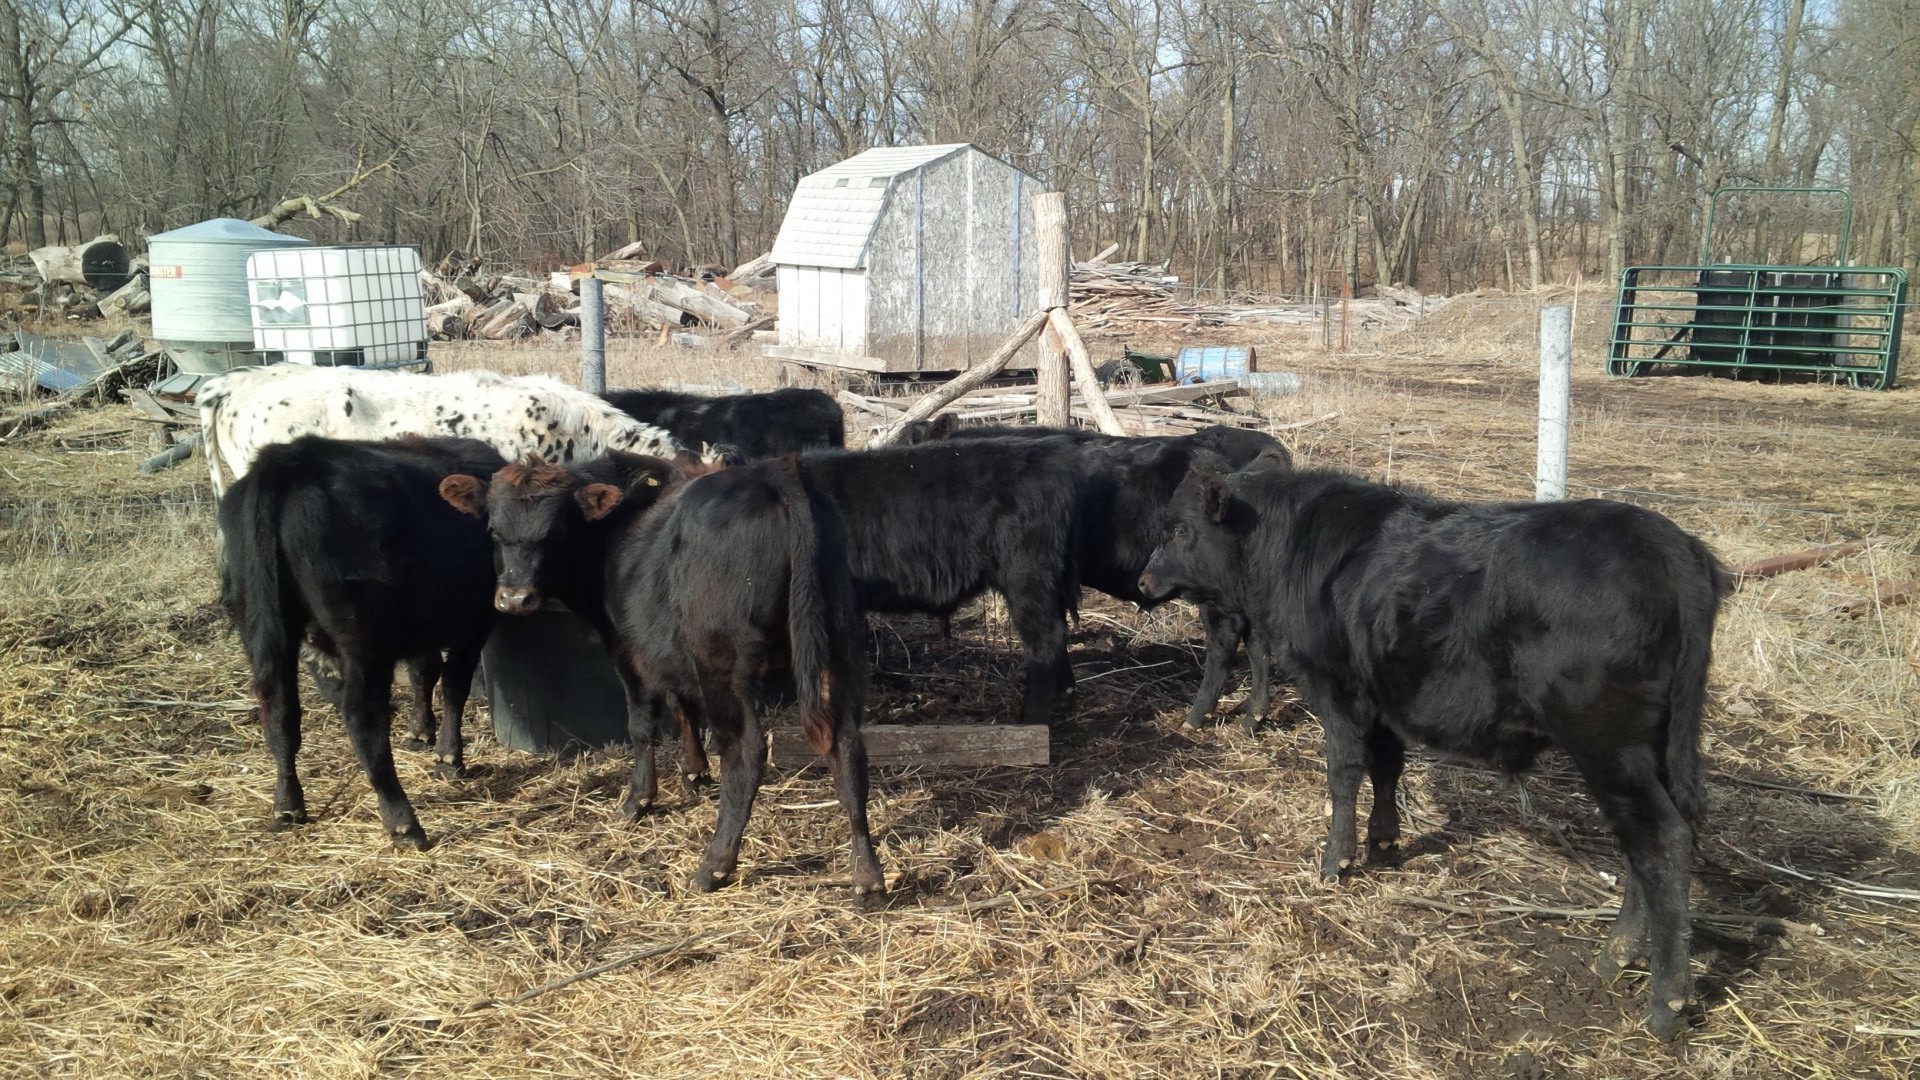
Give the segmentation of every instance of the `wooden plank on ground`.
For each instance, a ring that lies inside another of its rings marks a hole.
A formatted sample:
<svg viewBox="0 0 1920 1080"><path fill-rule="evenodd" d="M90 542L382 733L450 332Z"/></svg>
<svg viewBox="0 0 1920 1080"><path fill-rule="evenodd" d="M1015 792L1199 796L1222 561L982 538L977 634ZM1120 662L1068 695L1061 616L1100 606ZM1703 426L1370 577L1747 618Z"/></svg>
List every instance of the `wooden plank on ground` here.
<svg viewBox="0 0 1920 1080"><path fill-rule="evenodd" d="M1867 549L1875 540L1870 538L1815 547L1798 552L1758 560L1736 570L1735 577L1739 580L1765 578L1788 572L1815 567L1848 555L1859 553Z"/></svg>
<svg viewBox="0 0 1920 1080"><path fill-rule="evenodd" d="M872 725L861 728L871 766L910 766L941 769L1050 764L1049 728L1041 725L945 724L920 724L912 725ZM771 743L771 763L779 767L800 768L824 763L806 742L802 731L796 727L774 728Z"/></svg>

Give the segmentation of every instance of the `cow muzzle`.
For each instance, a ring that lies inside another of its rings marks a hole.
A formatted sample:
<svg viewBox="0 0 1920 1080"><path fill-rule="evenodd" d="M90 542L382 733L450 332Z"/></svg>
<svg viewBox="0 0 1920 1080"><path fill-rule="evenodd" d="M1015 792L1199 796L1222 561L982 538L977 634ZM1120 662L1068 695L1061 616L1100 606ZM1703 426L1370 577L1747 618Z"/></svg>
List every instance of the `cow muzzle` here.
<svg viewBox="0 0 1920 1080"><path fill-rule="evenodd" d="M535 589L529 586L499 586L496 591L494 606L498 611L509 614L525 614L537 610L541 605L541 597Z"/></svg>

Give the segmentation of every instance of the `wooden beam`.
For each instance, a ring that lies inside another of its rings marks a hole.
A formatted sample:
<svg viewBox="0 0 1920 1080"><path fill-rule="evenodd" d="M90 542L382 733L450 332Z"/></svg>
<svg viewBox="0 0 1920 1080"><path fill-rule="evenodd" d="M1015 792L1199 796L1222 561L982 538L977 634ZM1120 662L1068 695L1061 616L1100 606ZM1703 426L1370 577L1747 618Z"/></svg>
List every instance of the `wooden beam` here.
<svg viewBox="0 0 1920 1080"><path fill-rule="evenodd" d="M1735 570L1736 580L1768 578L1782 573L1815 567L1865 550L1875 542L1872 538L1814 547L1801 551L1759 560Z"/></svg>
<svg viewBox="0 0 1920 1080"><path fill-rule="evenodd" d="M1122 436L1127 433L1115 415L1099 384L1089 351L1073 325L1064 308L1054 308L1049 314L1050 325L1065 343L1081 395L1093 417L1097 428L1104 434ZM1046 422L1043 414L1042 423Z"/></svg>
<svg viewBox="0 0 1920 1080"><path fill-rule="evenodd" d="M868 442L870 447L885 446L894 440L908 423L930 417L941 408L998 375L1016 353L1047 323L1049 313L1043 310L1030 315L1000 347L986 361L967 370L920 399L897 421Z"/></svg>
<svg viewBox="0 0 1920 1080"><path fill-rule="evenodd" d="M920 724L912 725L872 725L861 728L870 766L883 767L917 766L932 769L1043 765L1050 763L1050 738L1046 725L945 724ZM772 730L770 758L772 765L785 768L802 768L825 763L807 744L803 732L796 727L779 727Z"/></svg>
<svg viewBox="0 0 1920 1080"><path fill-rule="evenodd" d="M1043 311L1065 309L1069 303L1070 245L1069 221L1064 193L1050 192L1034 196L1038 259L1037 270L1038 308ZM1036 401L1039 423L1049 426L1064 426L1068 423L1070 390L1069 363L1066 342L1050 325L1041 332L1040 361L1035 373L1038 387Z"/></svg>

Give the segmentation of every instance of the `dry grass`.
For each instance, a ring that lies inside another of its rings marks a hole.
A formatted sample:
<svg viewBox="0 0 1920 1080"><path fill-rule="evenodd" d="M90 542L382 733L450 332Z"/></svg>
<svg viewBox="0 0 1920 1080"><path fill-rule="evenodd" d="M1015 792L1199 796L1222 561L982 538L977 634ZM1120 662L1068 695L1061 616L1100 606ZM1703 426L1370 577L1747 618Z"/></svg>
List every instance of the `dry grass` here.
<svg viewBox="0 0 1920 1080"><path fill-rule="evenodd" d="M1615 904L1618 864L1592 806L1556 758L1518 792L1485 771L1427 762L1409 771L1409 857L1325 890L1310 871L1324 821L1320 740L1311 723L1183 732L1176 727L1197 676L1189 617L1094 603L1075 637L1080 722L1048 768L878 776L873 819L894 887L886 911L858 914L847 903L843 823L820 776L776 775L756 805L739 886L708 897L683 893L714 812L707 798L682 797L637 826L615 820L624 754L559 761L504 751L475 724L475 778L443 783L403 750L400 771L437 846L423 856L382 849L371 797L330 712L315 707L302 760L316 823L289 835L264 831L272 768L246 707L244 666L215 609L203 478L197 467L135 478L144 443L117 452L67 451L78 434L133 427L119 410L98 410L0 452L0 1075L467 1075L1547 1077L1900 1077L1914 1074L1915 1038L1875 1032L1920 1026L1919 612L1903 606L1851 621L1831 613L1834 594L1866 593L1875 580L1920 577L1916 396L1694 380L1604 381L1586 345L1576 386L1575 484L1640 490L1735 561L1841 537L1889 536L1871 552L1742 590L1722 619L1708 733L1715 776L1694 897L1700 911L1776 916L1820 931L1779 936L1744 925L1700 926L1695 939L1707 1024L1674 1048L1641 1035L1639 982L1602 987L1586 969L1607 925L1593 918L1448 913L1422 904L1592 909ZM1532 451L1531 313L1489 300L1347 357L1263 340L1267 366L1305 373L1306 392L1265 406L1280 421L1340 414L1290 436L1303 457L1478 497L1529 494ZM928 620L894 619L879 636L874 718L1004 719L1016 702L1017 651L995 604L984 604L944 644ZM615 348L611 382L774 382L777 372L751 355ZM474 350L441 363L569 372L564 350ZM677 948L516 1005L471 1008L661 944Z"/></svg>

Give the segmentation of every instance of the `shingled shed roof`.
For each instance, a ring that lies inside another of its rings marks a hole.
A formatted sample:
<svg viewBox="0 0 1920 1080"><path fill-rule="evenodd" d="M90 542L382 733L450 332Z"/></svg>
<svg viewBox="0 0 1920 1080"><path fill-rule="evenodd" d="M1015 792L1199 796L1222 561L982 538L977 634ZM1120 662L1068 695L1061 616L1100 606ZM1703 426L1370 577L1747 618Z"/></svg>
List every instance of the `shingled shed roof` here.
<svg viewBox="0 0 1920 1080"><path fill-rule="evenodd" d="M884 208L893 179L968 149L970 143L871 149L800 179L770 256L775 264L850 269L865 267L867 244Z"/></svg>

